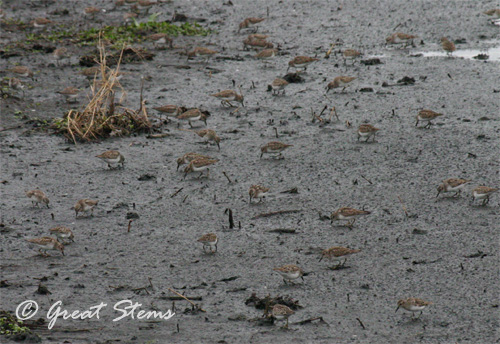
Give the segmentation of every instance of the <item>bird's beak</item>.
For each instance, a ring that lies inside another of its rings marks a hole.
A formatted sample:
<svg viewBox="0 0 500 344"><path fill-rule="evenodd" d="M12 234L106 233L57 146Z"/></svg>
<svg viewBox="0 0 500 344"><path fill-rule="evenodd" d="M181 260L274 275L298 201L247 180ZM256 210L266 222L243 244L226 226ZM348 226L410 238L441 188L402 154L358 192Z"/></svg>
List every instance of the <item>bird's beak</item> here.
<svg viewBox="0 0 500 344"><path fill-rule="evenodd" d="M180 170L179 169L180 165L178 162L176 171Z"/></svg>
<svg viewBox="0 0 500 344"><path fill-rule="evenodd" d="M322 254L319 260L319 262L321 262L323 258L323 256Z"/></svg>
<svg viewBox="0 0 500 344"><path fill-rule="evenodd" d="M436 196L436 198L440 195L440 191L439 190Z"/></svg>
<svg viewBox="0 0 500 344"><path fill-rule="evenodd" d="M220 149L220 145L218 141L217 144L219 151Z"/></svg>
<svg viewBox="0 0 500 344"><path fill-rule="evenodd" d="M398 304L398 307L397 307L395 312L397 312L400 307Z"/></svg>

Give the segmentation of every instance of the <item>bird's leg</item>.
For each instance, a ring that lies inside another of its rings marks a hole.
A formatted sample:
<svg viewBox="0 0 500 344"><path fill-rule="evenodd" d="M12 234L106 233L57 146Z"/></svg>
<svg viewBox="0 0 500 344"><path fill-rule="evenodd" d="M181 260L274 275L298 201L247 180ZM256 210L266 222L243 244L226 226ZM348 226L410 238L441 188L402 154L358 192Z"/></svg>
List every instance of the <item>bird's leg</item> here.
<svg viewBox="0 0 500 344"><path fill-rule="evenodd" d="M418 126L419 120L417 119L415 126Z"/></svg>
<svg viewBox="0 0 500 344"><path fill-rule="evenodd" d="M365 142L369 142L368 141L370 138L370 136L367 136L367 138Z"/></svg>
<svg viewBox="0 0 500 344"><path fill-rule="evenodd" d="M191 121L188 121L189 124L192 129L193 127Z"/></svg>
<svg viewBox="0 0 500 344"><path fill-rule="evenodd" d="M200 172L200 175L196 178L199 179L203 176L203 172Z"/></svg>
<svg viewBox="0 0 500 344"><path fill-rule="evenodd" d="M208 180L209 176L209 171L210 171L208 167L207 169L207 175L206 177Z"/></svg>
<svg viewBox="0 0 500 344"><path fill-rule="evenodd" d="M359 142L361 135L360 136L358 132L358 136L357 141Z"/></svg>
<svg viewBox="0 0 500 344"><path fill-rule="evenodd" d="M340 266L343 267L345 264L347 260L347 258L345 258L343 262Z"/></svg>

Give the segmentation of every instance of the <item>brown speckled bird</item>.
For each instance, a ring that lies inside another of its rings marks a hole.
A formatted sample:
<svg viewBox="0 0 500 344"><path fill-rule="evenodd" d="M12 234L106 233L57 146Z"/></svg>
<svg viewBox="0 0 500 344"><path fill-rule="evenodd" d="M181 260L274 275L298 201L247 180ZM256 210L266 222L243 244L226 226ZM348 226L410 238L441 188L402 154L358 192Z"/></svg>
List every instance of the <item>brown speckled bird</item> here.
<svg viewBox="0 0 500 344"><path fill-rule="evenodd" d="M205 123L206 126L207 124L207 118L205 114L201 112L201 110L195 108L186 111L180 115L176 116L177 119L182 120L188 121L188 122L191 128L192 126L193 128L192 121L201 121Z"/></svg>
<svg viewBox="0 0 500 344"><path fill-rule="evenodd" d="M71 240L69 241L74 242L74 235L70 228L63 226L59 226L52 228L48 231L52 234L56 235L57 238L61 240L61 242L66 239Z"/></svg>
<svg viewBox="0 0 500 344"><path fill-rule="evenodd" d="M195 130L194 132L199 136L203 138L207 143L211 141L212 141L217 145L219 150L220 150L220 143L221 139L220 138L214 130L210 129L204 129L200 130Z"/></svg>
<svg viewBox="0 0 500 344"><path fill-rule="evenodd" d="M464 179L458 178L450 178L445 180L438 186L437 190L438 192L436 198L441 194L439 193L455 192L455 194L451 197L457 197L461 194L461 190L465 185L471 181L471 180Z"/></svg>
<svg viewBox="0 0 500 344"><path fill-rule="evenodd" d="M258 26L255 26L266 19L264 18L260 18L250 17L248 18L247 18L240 23L239 26L238 32L239 32L243 29L249 28L250 26L254 26L255 28L255 33L258 29Z"/></svg>
<svg viewBox="0 0 500 344"><path fill-rule="evenodd" d="M185 164L189 164L192 161L198 158L212 159L214 159L208 156L207 156L192 152L189 152L180 157L176 160L177 164L177 169L178 171L179 167Z"/></svg>
<svg viewBox="0 0 500 344"><path fill-rule="evenodd" d="M184 179L188 173L193 172L200 172L199 179L203 174L202 170L207 170L207 173L206 178L210 177L209 176L209 167L219 161L218 159L197 158L193 160L192 160L185 169L184 172Z"/></svg>
<svg viewBox="0 0 500 344"><path fill-rule="evenodd" d="M399 33L395 33L390 36L386 38L386 44L404 44L404 49L409 43L413 44L414 39L418 37L417 36L398 32Z"/></svg>
<svg viewBox="0 0 500 344"><path fill-rule="evenodd" d="M485 186L479 186L473 190L473 197L472 201L474 202L477 199L481 199L483 200L482 204L483 206L489 203L489 199L490 195L498 191L500 189L496 188L493 188Z"/></svg>
<svg viewBox="0 0 500 344"><path fill-rule="evenodd" d="M300 278L303 280L304 271L299 267L298 266L293 264L288 264L290 265L286 265L276 268L272 269L279 273L282 277L285 284L292 281L293 280Z"/></svg>
<svg viewBox="0 0 500 344"><path fill-rule="evenodd" d="M78 201L77 202L73 208L75 210L76 216L77 217L80 212L86 213L90 211L91 212L91 216L93 216L93 212L94 208L98 205L98 200L82 199Z"/></svg>
<svg viewBox="0 0 500 344"><path fill-rule="evenodd" d="M449 40L445 37L442 37L441 39L441 43L442 47L447 53L448 57L449 56L456 50L455 44Z"/></svg>
<svg viewBox="0 0 500 344"><path fill-rule="evenodd" d="M208 48L202 47L196 47L191 51L187 52L187 56L188 60L195 57L201 57L205 56L206 57L206 61L204 62L208 63L209 58L213 55L217 54L217 51L212 50Z"/></svg>
<svg viewBox="0 0 500 344"><path fill-rule="evenodd" d="M275 304L272 309L271 314L275 319L279 320L286 319L286 325L283 327L288 328L289 323L288 318L295 313L294 312L294 311L287 306L280 304Z"/></svg>
<svg viewBox="0 0 500 344"><path fill-rule="evenodd" d="M154 33L156 34L149 35L147 38L152 41L153 41L155 46L158 46L167 45L171 48L173 48L173 41L168 34L164 33Z"/></svg>
<svg viewBox="0 0 500 344"><path fill-rule="evenodd" d="M204 252L208 252L206 250L207 247L209 249L209 253L215 253L217 252L217 248L218 238L215 233L208 233L199 238L197 241L202 243Z"/></svg>
<svg viewBox="0 0 500 344"><path fill-rule="evenodd" d="M261 147L261 153L260 158L262 158L264 154L278 154L278 158L283 158L282 154L282 151L288 148L293 146L294 145L286 144L276 141L272 141Z"/></svg>
<svg viewBox="0 0 500 344"><path fill-rule="evenodd" d="M214 94L211 94L211 96L221 99L221 105L223 106L227 106L234 107L234 105L230 102L232 101L239 102L244 108L244 98L242 94L238 94L236 91L232 90L224 90Z"/></svg>
<svg viewBox="0 0 500 344"><path fill-rule="evenodd" d="M283 95L285 94L285 89L289 84L290 83L285 80L280 78L277 78L273 80L274 81L270 84L273 94L278 95L281 90Z"/></svg>
<svg viewBox="0 0 500 344"><path fill-rule="evenodd" d="M260 198L259 204L261 201L262 203L263 198L268 194L269 188L264 187L259 185L252 185L249 190L249 194L250 200L249 198L249 203L252 203L252 199L259 198Z"/></svg>
<svg viewBox="0 0 500 344"><path fill-rule="evenodd" d="M346 207L342 207L331 214L330 218L332 223L333 223L334 220L348 220L347 224L345 224L345 226L351 228L355 222L357 216L367 215L371 213L370 211L360 210L353 208Z"/></svg>
<svg viewBox="0 0 500 344"><path fill-rule="evenodd" d="M415 126L419 126L418 125L420 121L424 122L428 122L427 123L424 127L425 128L429 128L432 124L432 120L438 117L443 115L443 114L435 112L431 110L425 110L425 109L418 112L417 116L417 120Z"/></svg>
<svg viewBox="0 0 500 344"><path fill-rule="evenodd" d="M356 77L342 76L338 76L334 78L334 80L327 85L327 93L332 89L343 87L342 92L349 86L350 86L352 81L356 80Z"/></svg>
<svg viewBox="0 0 500 344"><path fill-rule="evenodd" d="M362 55L361 52L358 51L353 49L347 49L342 52L344 63L345 66L348 59L353 60L353 65L356 58Z"/></svg>
<svg viewBox="0 0 500 344"><path fill-rule="evenodd" d="M36 245L39 247L39 251L42 256L46 257L51 256L46 252L49 250L59 250L64 256L64 245L59 242L55 239L50 237L40 237L42 238L37 238L29 239L25 240L28 242Z"/></svg>
<svg viewBox="0 0 500 344"><path fill-rule="evenodd" d="M296 69L300 68L304 68L303 69L304 72L306 70L308 65L314 62L319 60L318 58L314 58L306 56L297 56L290 61L289 60L287 71L292 67Z"/></svg>
<svg viewBox="0 0 500 344"><path fill-rule="evenodd" d="M373 126L374 125L367 124L363 124L359 126L358 131L358 136L357 140L359 141L361 137L366 137L365 143L366 141L367 143L371 136L372 138L373 136L373 142L375 142L375 138L376 134L380 129Z"/></svg>
<svg viewBox="0 0 500 344"><path fill-rule="evenodd" d="M119 164L122 169L124 166L125 157L118 151L114 150L110 150L96 156L98 158L106 162L109 168L112 169L114 164L116 164L117 168Z"/></svg>
<svg viewBox="0 0 500 344"><path fill-rule="evenodd" d="M38 207L40 203L41 203L45 204L49 209L49 203L50 203L49 199L42 190L31 190L26 192L26 196L32 201L32 204L37 206Z"/></svg>
<svg viewBox="0 0 500 344"><path fill-rule="evenodd" d="M416 312L420 311L420 315L419 316L422 314L423 308L424 310L427 306L433 304L430 302L428 302L418 298L406 298L408 299L403 299L398 301L396 311L397 312L400 307L401 307L406 310L412 312L412 317L414 316L414 312Z"/></svg>
<svg viewBox="0 0 500 344"><path fill-rule="evenodd" d="M337 262L336 268L341 267L339 266L344 266L347 260L347 256L360 252L360 250L353 249L342 247L331 247L331 248L323 250L321 256L319 260L320 261L324 258Z"/></svg>

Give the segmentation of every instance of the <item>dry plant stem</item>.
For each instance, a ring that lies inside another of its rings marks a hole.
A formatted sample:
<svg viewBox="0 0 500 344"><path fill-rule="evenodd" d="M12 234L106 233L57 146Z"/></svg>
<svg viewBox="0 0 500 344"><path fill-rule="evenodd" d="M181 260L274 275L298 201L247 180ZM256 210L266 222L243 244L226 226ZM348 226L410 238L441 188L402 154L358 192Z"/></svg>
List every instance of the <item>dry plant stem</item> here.
<svg viewBox="0 0 500 344"><path fill-rule="evenodd" d="M225 212L226 213L228 214L229 224L229 228L232 229L234 228L234 224L233 213L231 209L229 208L227 208Z"/></svg>
<svg viewBox="0 0 500 344"><path fill-rule="evenodd" d="M232 183L231 179L230 179L225 171L223 171L223 174L227 179L230 184L232 184Z"/></svg>
<svg viewBox="0 0 500 344"><path fill-rule="evenodd" d="M364 325L360 319L358 318L355 319L360 323L360 324L364 331L366 329Z"/></svg>
<svg viewBox="0 0 500 344"><path fill-rule="evenodd" d="M406 207L400 196L398 196L398 198L401 204L406 217L409 217L409 215Z"/></svg>
<svg viewBox="0 0 500 344"><path fill-rule="evenodd" d="M263 218L272 216L277 215L284 214L297 213L302 211L300 210L280 210L282 211L278 211L267 213L259 214L253 217L252 219Z"/></svg>
<svg viewBox="0 0 500 344"><path fill-rule="evenodd" d="M129 220L127 233L129 233L131 228L131 224L133 221L134 220Z"/></svg>
<svg viewBox="0 0 500 344"><path fill-rule="evenodd" d="M314 321L319 320L319 321L324 323L327 324L324 320L323 317L319 316L321 317L316 317L304 320L299 322L291 323L291 325L302 325L310 323Z"/></svg>
<svg viewBox="0 0 500 344"><path fill-rule="evenodd" d="M197 309L198 309L203 312L207 312L189 299L183 295L170 288L167 289L172 292L182 298L187 301L194 307Z"/></svg>
<svg viewBox="0 0 500 344"><path fill-rule="evenodd" d="M183 187L179 189L174 193L169 197L171 198L175 197L179 192L183 190Z"/></svg>
<svg viewBox="0 0 500 344"><path fill-rule="evenodd" d="M362 175L360 175L362 178L368 182L370 183L368 184L373 184L372 181L371 181Z"/></svg>
<svg viewBox="0 0 500 344"><path fill-rule="evenodd" d="M325 56L325 58L328 58L330 55L332 51L336 44L334 43L332 43L331 46L327 52Z"/></svg>
<svg viewBox="0 0 500 344"><path fill-rule="evenodd" d="M90 141L106 137L110 135L127 135L134 131L143 130L149 130L151 127L143 101L141 101L141 108L137 111L125 108L122 113L115 114L114 98L115 94L114 88L117 86L123 90L118 82L118 78L119 68L123 57L125 46L123 47L115 69L111 70L106 66L106 56L102 41L99 41L99 45L100 59L99 63L100 67L101 80L97 81L97 72L94 78L88 103L82 111L69 111L66 117L67 125L64 129L66 136L76 144L77 140L84 141Z"/></svg>

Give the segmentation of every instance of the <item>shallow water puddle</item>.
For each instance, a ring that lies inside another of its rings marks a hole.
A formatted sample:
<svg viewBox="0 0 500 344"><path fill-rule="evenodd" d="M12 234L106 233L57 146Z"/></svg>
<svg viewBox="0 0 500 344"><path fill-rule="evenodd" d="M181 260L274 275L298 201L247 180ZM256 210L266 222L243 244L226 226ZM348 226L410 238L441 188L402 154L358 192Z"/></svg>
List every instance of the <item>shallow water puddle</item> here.
<svg viewBox="0 0 500 344"><path fill-rule="evenodd" d="M469 59L479 60L483 60L485 59L475 58L479 55L488 55L489 57L486 61L500 61L500 46L488 49L471 49L459 50L455 51L452 55L454 57ZM418 52L425 57L446 57L448 56L446 52L432 52Z"/></svg>

